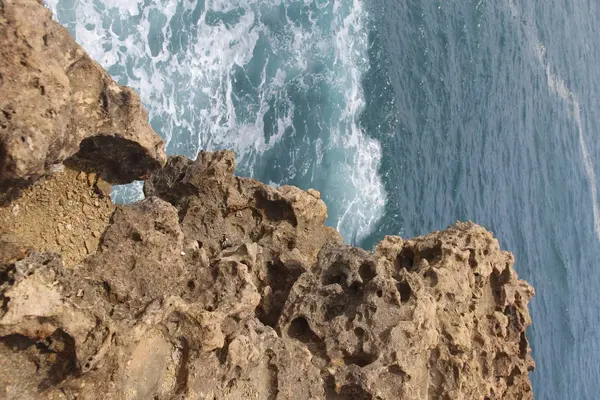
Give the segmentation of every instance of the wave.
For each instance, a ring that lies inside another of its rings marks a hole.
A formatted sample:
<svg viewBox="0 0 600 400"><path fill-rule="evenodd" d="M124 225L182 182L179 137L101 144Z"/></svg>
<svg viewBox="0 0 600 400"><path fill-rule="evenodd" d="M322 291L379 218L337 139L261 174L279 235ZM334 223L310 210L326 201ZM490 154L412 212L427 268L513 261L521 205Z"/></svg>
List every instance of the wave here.
<svg viewBox="0 0 600 400"><path fill-rule="evenodd" d="M357 122L365 104L361 80L368 67L368 34L366 26L367 14L360 0L314 0L282 2L271 0L215 0L203 2L180 2L172 0L159 0L149 4L140 0L116 1L79 0L73 5L69 0L47 0L47 5L95 60L104 66L115 79L136 89L149 112L151 124L167 143L167 153L195 157L199 150L233 149L238 156L238 173L279 184L289 183L321 190L330 207L329 224L337 227L348 240L357 241L369 234L383 213L386 194L378 174L381 157L380 142L365 135ZM140 183L116 188L116 200L131 201L142 197ZM274 166L285 172L273 177L262 160L267 154L275 158Z"/></svg>
<svg viewBox="0 0 600 400"><path fill-rule="evenodd" d="M527 24L524 28L525 36L539 64L545 71L547 79L547 84L550 91L564 102L565 106L577 129L579 145L582 157L585 174L591 191L592 209L594 228L598 241L600 241L600 207L598 199L598 189L596 173L586 142L579 98L567 85L564 80L554 71L547 58L545 47L539 38L539 36L533 27ZM508 9L514 19L519 19L519 13L516 6L512 0L507 0Z"/></svg>

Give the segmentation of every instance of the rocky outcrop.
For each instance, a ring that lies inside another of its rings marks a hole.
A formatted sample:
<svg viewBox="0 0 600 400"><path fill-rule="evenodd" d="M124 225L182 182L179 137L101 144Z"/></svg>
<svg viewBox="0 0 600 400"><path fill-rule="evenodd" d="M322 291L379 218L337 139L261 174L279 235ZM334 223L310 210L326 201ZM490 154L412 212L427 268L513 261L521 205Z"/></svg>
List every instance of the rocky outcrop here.
<svg viewBox="0 0 600 400"><path fill-rule="evenodd" d="M409 240L388 236L371 252L345 245L337 231L324 225L328 212L319 192L288 186L273 188L252 179L236 177L233 152L201 152L195 160L171 156L163 167L162 145L146 123L143 108L129 89L119 87L68 38L39 3L27 0L0 0L0 111L0 170L6 205L0 205L0 399L360 399L533 399L529 375L534 366L525 332L531 321L527 307L534 290L514 272L512 254L502 250L492 234L474 223L458 223L445 230ZM110 183L145 177L145 201L115 206L110 202ZM42 177L15 199L4 189ZM68 166L49 167L62 161Z"/></svg>
<svg viewBox="0 0 600 400"><path fill-rule="evenodd" d="M0 370L7 395L14 398L84 398L145 399L149 398L286 399L499 399L532 397L528 372L534 368L525 331L531 321L526 306L534 290L515 275L512 254L502 251L490 232L472 223L459 223L444 231L405 241L389 236L371 252L344 245L338 233L323 226L327 211L317 191L305 192L293 187L271 188L251 179L235 177L232 152L201 153L196 161L176 156L146 183L147 200L116 208L95 252L74 268L65 268L60 255L12 249L2 268L2 311L0 315L0 349L6 370ZM9 372L15 362L20 366L19 375Z"/></svg>
<svg viewBox="0 0 600 400"><path fill-rule="evenodd" d="M31 183L48 172L52 166L68 159L71 165L98 173L106 180L115 183L124 183L143 178L165 163L164 145L159 137L148 125L146 112L135 92L129 88L120 86L78 46L65 29L52 20L50 11L39 0L3 0L0 5L0 131L0 200L7 201L9 191L12 195L18 187Z"/></svg>

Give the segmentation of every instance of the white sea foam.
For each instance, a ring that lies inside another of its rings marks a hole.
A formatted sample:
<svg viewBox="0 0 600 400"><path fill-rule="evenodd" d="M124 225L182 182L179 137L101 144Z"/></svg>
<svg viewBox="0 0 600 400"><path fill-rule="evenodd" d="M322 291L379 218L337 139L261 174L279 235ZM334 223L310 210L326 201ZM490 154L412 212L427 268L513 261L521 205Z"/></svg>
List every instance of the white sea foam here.
<svg viewBox="0 0 600 400"><path fill-rule="evenodd" d="M322 28L317 22L319 15L309 11L310 30L289 18L288 11L296 2L284 3L287 24L282 32L274 32L269 22L280 18L280 0L207 0L195 26L186 26L188 36L193 39L176 52L169 45L175 34L172 24L180 24L181 12L177 6L193 11L197 3L172 0L157 0L147 6L140 0L78 0L73 8L68 8L66 0L47 0L48 7L75 32L76 40L120 82L137 90L148 109L150 118L172 152L194 156L198 150L233 149L246 164L244 170L252 174L252 165L259 157L288 135L297 135L294 124L295 106L288 91L291 80L296 85L311 85L302 81L303 73L308 73L320 57L334 56L333 70L315 75L317 79L324 79L343 95L339 119L329 126L320 126L329 140L316 139L317 160L301 160L302 165L297 171L291 163L286 178L290 179L309 170L311 161L320 165L324 155L340 151L345 156L334 164L328 185L337 191L329 197L336 200L339 217L335 223L346 238L358 240L368 234L384 210L385 194L378 172L381 156L380 144L364 134L357 122L365 103L360 79L368 67L367 53L368 45L365 10L360 0L326 0L317 2L317 9L332 13L331 25ZM267 39L280 65L275 75L268 75L266 62L250 104L236 105L234 71L246 67L253 57L261 37ZM275 114L275 130L266 140L264 121L274 99L280 107ZM132 200L141 196L140 184L117 189L122 197ZM292 148L288 157L298 161L299 152ZM222 15L236 15L226 21L217 19ZM297 142L306 142L308 137L297 137ZM162 36L162 42L149 40ZM312 1L304 0L304 5L311 5Z"/></svg>
<svg viewBox="0 0 600 400"><path fill-rule="evenodd" d="M361 83L362 75L368 68L368 61L367 57L368 43L366 24L366 13L361 2L354 0L347 16L336 20L335 39L336 62L342 70L348 71L346 76L340 75L346 82L339 85L347 88L345 95L346 101L338 131L334 132L334 141L346 149L350 158L348 175L351 183L349 187L355 193L344 197L343 210L337 222L337 228L340 232L352 234L352 241L359 241L371 232L375 224L381 217L385 208L386 193L378 173L382 154L379 142L365 135L359 126L357 120L365 105L365 101ZM339 1L333 10L339 12Z"/></svg>

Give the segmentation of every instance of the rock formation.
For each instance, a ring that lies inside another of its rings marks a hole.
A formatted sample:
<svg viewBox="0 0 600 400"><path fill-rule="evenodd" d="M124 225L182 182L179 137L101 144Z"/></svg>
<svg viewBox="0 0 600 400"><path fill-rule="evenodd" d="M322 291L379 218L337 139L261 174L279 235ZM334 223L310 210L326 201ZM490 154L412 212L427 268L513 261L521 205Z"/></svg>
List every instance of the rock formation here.
<svg viewBox="0 0 600 400"><path fill-rule="evenodd" d="M49 18L48 12L34 0L0 0L1 80L17 97L0 97L0 110L15 110L0 136L4 194L26 181L42 178L0 209L0 398L16 399L520 399L533 397L528 373L534 366L525 332L531 322L527 307L534 290L515 275L513 255L501 249L492 234L474 223L458 223L446 230L410 240L388 236L371 252L345 245L337 231L323 225L328 213L318 191L285 186L275 189L252 179L235 177L235 155L229 151L201 152L195 160L171 156L162 169L162 146L148 127L138 99L129 89L119 88ZM109 202L110 182L123 182L145 177L145 201L116 206ZM25 128L33 152L19 152L14 139ZM44 76L44 90L32 90L26 77ZM73 55L86 66L69 77ZM102 102L104 91L129 94ZM5 60L5 54L30 60L19 65ZM49 68L32 70L33 60L43 60ZM50 120L38 112L49 107L56 111ZM126 160L127 171L114 165L117 159ZM60 81L60 95L50 78ZM65 160L66 168L49 168ZM90 85L78 90L76 82ZM24 23L25 7L30 22Z"/></svg>
<svg viewBox="0 0 600 400"><path fill-rule="evenodd" d="M146 112L135 92L129 88L120 86L77 45L66 30L52 20L50 12L37 0L1 0L0 5L0 140L0 190L4 195L0 200L7 202L9 190L13 196L17 187L27 185L47 173L53 166L67 160L78 167L102 173L104 179L114 183L127 183L144 177L165 163L164 145L159 137L148 125Z"/></svg>

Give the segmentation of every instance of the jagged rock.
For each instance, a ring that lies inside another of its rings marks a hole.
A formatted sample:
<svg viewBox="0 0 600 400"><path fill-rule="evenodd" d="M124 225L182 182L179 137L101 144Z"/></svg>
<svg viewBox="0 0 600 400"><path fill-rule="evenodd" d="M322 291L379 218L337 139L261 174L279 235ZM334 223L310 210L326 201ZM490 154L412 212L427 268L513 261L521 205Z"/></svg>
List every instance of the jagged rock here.
<svg viewBox="0 0 600 400"><path fill-rule="evenodd" d="M291 291L278 325L283 337L292 338L306 344L313 354L315 363L323 368L330 366L331 397L381 399L412 398L463 398L467 399L500 398L533 398L528 373L534 367L524 330L531 322L527 308L533 289L523 281L519 281L512 267L513 259L510 253L500 251L496 240L485 229L470 223L456 224L447 230L404 242L389 237L379 245L375 254L342 245L327 246L320 252L315 274L306 273L298 279Z"/></svg>
<svg viewBox="0 0 600 400"><path fill-rule="evenodd" d="M231 151L220 151L213 153L201 152L195 161L182 157L169 157L166 166L146 181L144 189L146 196L158 196L171 203L179 210L181 228L187 240L198 243L204 250L209 258L213 258L224 250L248 243L257 243L259 247L256 266L253 272L255 283L262 297L257 314L261 321L270 326L275 326L288 293L294 282L302 273L311 269L322 246L327 242L342 243L341 235L332 228L323 226L327 216L326 206L316 191L309 193L295 187L285 186L275 189L252 179L233 176L235 168L235 157Z"/></svg>
<svg viewBox="0 0 600 400"><path fill-rule="evenodd" d="M8 259L0 284L3 306L0 312L0 348L5 372L16 362L22 373L2 378L9 397L19 393L29 398L144 399L148 398L223 399L421 399L436 398L511 399L533 398L528 373L534 366L524 331L531 321L526 306L534 290L515 276L512 254L500 250L497 241L484 229L471 223L460 223L447 230L411 240L388 236L371 252L344 245L333 230L322 226L327 212L318 195L289 187L273 189L253 180L233 176L234 160L230 152L202 153L196 162L176 156L146 184L146 201L117 207L95 253L75 269L65 269L59 256L17 253Z"/></svg>
<svg viewBox="0 0 600 400"><path fill-rule="evenodd" d="M302 344L280 338L272 328L266 327L255 319L248 319L239 331L230 336L227 348L223 352L203 354L190 364L189 398L215 399L315 399L324 398L324 390L320 372L311 362L312 355Z"/></svg>
<svg viewBox="0 0 600 400"><path fill-rule="evenodd" d="M129 88L120 86L76 44L65 29L52 20L51 12L38 0L3 0L0 14L0 191L7 199L16 186L27 184L48 172L51 166L69 159L69 163L79 168L93 170L101 174L104 179L113 183L124 183L145 177L165 163L164 144L147 123L147 114L136 93Z"/></svg>
<svg viewBox="0 0 600 400"><path fill-rule="evenodd" d="M74 43L65 30L51 20L49 12L36 0L0 0L0 191L0 203L11 198L10 189L38 178L52 168L56 174L33 185L18 201L0 208L0 313L0 397L11 399L378 399L532 399L529 373L534 367L525 331L531 322L527 307L534 290L514 273L512 254L502 251L490 232L472 223L458 223L444 231L409 240L388 236L371 252L344 245L339 232L323 226L328 214L319 192L286 186L275 189L252 179L234 177L235 158L232 152L200 153L196 161L174 156L145 182L146 200L112 208L109 181L120 183L145 176L164 162L163 144L147 125L145 112L132 90L120 87ZM55 170L50 166L64 161L77 169Z"/></svg>
<svg viewBox="0 0 600 400"><path fill-rule="evenodd" d="M191 276L191 271L184 265L182 257L184 239L178 224L177 211L173 206L157 198L150 198L130 206L117 206L113 214L111 223L103 235L97 253L86 262L86 266L90 271L91 276L103 282L109 292L120 301L147 302L161 295L178 294Z"/></svg>

